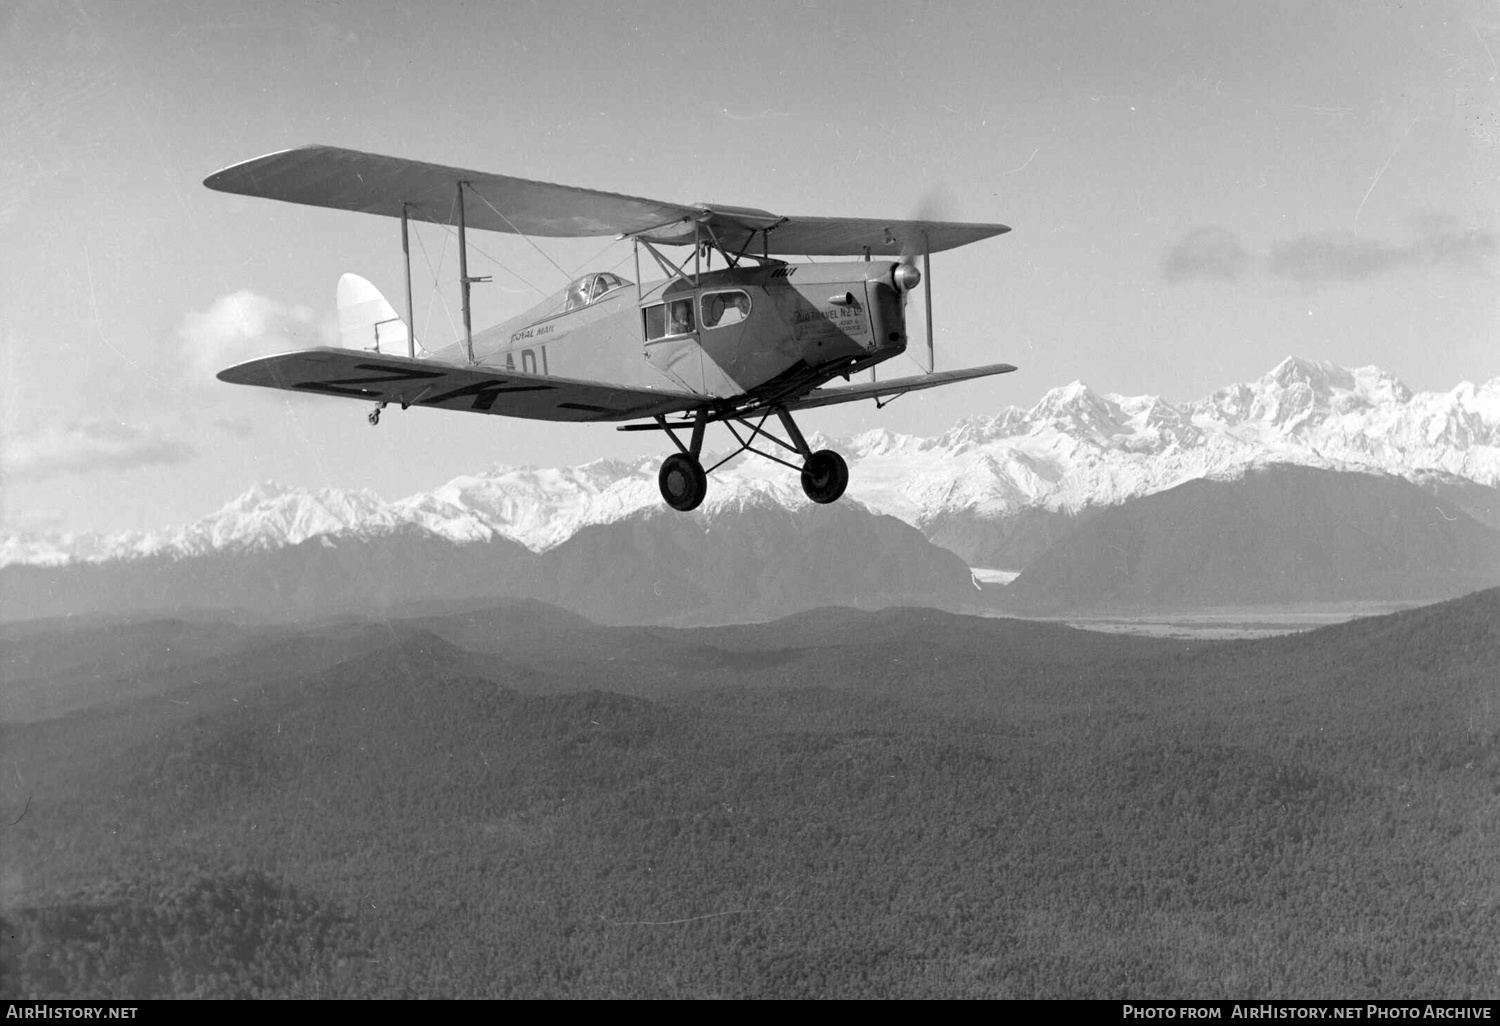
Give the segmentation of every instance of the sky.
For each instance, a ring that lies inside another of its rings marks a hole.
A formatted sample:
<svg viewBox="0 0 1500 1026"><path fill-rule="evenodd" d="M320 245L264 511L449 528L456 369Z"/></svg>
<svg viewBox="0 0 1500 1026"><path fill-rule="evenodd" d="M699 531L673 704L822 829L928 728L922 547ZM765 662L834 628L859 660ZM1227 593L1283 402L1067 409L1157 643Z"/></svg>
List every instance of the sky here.
<svg viewBox="0 0 1500 1026"><path fill-rule="evenodd" d="M1188 400L1263 374L1288 355L1386 369L1420 392L1500 376L1500 6L1491 1L1085 2L563 3L69 2L10 0L0 18L0 531L115 531L180 524L211 513L258 482L366 490L391 500L497 465L573 465L597 458L665 455L659 436L428 410L391 411L372 429L363 403L224 385L212 375L235 361L330 341L336 280L347 270L367 276L401 307L399 228L393 220L213 193L200 184L214 170L277 149L317 142L678 202L710 201L796 214L1005 222L1012 233L932 258L938 367L1010 361L1018 373L904 397L883 411L868 403L804 414L802 427L839 437L876 427L933 436L962 418L1033 404L1049 389L1080 379L1097 391ZM475 289L475 329L526 309L565 277L518 237L473 233L470 273L495 276ZM412 246L417 335L431 345L452 341L458 316L454 238L429 225ZM540 242L563 269L633 271L629 246L606 238Z"/></svg>

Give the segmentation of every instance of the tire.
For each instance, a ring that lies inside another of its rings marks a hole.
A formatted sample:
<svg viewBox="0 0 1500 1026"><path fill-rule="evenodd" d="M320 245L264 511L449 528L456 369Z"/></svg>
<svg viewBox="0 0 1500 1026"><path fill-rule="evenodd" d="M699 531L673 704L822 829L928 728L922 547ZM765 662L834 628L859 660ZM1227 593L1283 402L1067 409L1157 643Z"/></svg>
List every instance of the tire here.
<svg viewBox="0 0 1500 1026"><path fill-rule="evenodd" d="M832 503L842 496L848 484L848 470L846 462L837 452L830 450L819 450L808 460L801 474L801 482L804 491L813 502L821 504Z"/></svg>
<svg viewBox="0 0 1500 1026"><path fill-rule="evenodd" d="M670 456L662 463L658 478L660 491L666 503L673 509L684 512L691 511L700 505L706 495L707 478L700 462L682 452Z"/></svg>

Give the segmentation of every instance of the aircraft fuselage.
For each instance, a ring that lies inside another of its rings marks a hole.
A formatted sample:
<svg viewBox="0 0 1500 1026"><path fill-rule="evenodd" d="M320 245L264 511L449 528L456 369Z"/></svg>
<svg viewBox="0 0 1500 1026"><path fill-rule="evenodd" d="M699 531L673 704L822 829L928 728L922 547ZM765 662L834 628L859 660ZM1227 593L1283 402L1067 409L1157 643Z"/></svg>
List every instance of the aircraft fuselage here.
<svg viewBox="0 0 1500 1026"><path fill-rule="evenodd" d="M567 296L473 335L473 358L479 366L611 383L626 387L686 391L723 401L800 394L830 379L899 355L908 344L901 295L894 281L895 263L862 262L768 265L703 272L692 281L682 277L638 286L606 273L579 278L577 296ZM462 342L432 355L454 361L466 359Z"/></svg>

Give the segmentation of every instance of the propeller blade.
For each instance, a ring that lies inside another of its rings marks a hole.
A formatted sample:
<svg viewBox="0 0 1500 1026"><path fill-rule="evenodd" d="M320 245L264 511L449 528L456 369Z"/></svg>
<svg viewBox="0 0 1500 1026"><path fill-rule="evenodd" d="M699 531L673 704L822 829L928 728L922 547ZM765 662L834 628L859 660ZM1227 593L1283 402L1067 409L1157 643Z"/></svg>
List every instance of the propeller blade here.
<svg viewBox="0 0 1500 1026"><path fill-rule="evenodd" d="M927 189L911 213L911 220L924 221L936 221L953 220L956 206L950 191L941 184L934 184ZM926 242L920 235L914 235L903 240L900 262L915 265L916 258L926 253Z"/></svg>
<svg viewBox="0 0 1500 1026"><path fill-rule="evenodd" d="M903 240L900 262L915 269L917 256L922 258L920 278L924 291L924 300L928 357L926 369L929 374L935 370L935 353L932 316L929 245L924 234L915 234ZM954 208L951 194L942 184L933 184L924 194L912 216L912 220L925 221L938 221L947 219L944 213ZM903 291L903 308L909 296L911 289Z"/></svg>

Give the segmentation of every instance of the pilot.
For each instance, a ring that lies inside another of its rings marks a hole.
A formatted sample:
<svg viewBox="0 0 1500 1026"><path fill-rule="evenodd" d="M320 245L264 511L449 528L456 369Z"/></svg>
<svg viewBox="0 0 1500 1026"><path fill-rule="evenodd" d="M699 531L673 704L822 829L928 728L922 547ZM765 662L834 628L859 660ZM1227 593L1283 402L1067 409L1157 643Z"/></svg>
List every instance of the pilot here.
<svg viewBox="0 0 1500 1026"><path fill-rule="evenodd" d="M670 304L670 323L669 334L683 334L690 333L694 330L691 301L677 301Z"/></svg>

